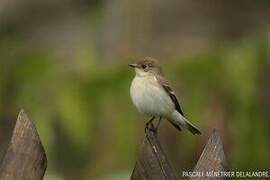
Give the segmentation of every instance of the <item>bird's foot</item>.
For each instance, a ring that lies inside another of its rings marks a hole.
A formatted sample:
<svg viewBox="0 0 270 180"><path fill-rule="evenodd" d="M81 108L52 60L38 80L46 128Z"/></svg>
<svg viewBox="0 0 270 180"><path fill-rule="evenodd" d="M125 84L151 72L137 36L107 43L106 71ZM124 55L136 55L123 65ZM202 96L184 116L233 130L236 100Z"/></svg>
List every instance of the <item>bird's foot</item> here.
<svg viewBox="0 0 270 180"><path fill-rule="evenodd" d="M148 122L147 122L145 126L145 134L148 130L149 131L156 133L157 131L157 129L152 122L152 121Z"/></svg>

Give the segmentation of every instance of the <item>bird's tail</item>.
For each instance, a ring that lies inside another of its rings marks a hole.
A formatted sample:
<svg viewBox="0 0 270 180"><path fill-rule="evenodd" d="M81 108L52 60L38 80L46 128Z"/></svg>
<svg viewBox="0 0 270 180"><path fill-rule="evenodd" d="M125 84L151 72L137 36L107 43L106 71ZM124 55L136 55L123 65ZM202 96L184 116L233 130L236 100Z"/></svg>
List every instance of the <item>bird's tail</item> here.
<svg viewBox="0 0 270 180"><path fill-rule="evenodd" d="M182 115L179 112L175 110L172 114L171 118L168 119L171 121L172 121L178 125L187 129L193 134L201 134L200 130L197 128Z"/></svg>

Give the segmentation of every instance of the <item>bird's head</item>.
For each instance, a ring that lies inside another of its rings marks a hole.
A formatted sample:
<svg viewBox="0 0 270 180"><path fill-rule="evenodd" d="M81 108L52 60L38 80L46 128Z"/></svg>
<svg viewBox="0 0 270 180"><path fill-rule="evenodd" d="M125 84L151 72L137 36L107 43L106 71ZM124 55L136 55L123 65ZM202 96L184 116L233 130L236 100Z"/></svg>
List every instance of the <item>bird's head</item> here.
<svg viewBox="0 0 270 180"><path fill-rule="evenodd" d="M138 62L133 64L129 64L129 66L135 69L136 75L141 76L146 76L157 75L161 73L161 68L158 61L155 59L150 57L146 57L142 60L138 61Z"/></svg>

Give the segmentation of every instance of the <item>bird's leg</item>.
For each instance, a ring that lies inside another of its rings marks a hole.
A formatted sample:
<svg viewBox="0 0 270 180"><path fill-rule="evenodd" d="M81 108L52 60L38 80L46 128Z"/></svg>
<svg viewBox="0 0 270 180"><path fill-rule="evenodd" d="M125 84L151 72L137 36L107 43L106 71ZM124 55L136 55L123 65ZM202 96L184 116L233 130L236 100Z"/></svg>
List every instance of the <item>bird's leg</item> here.
<svg viewBox="0 0 270 180"><path fill-rule="evenodd" d="M158 123L155 128L155 131L157 131L159 127L162 117L159 117Z"/></svg>
<svg viewBox="0 0 270 180"><path fill-rule="evenodd" d="M155 116L154 116L146 123L145 128L145 133L147 130L154 131L155 131L155 129L153 123L152 123L155 118Z"/></svg>

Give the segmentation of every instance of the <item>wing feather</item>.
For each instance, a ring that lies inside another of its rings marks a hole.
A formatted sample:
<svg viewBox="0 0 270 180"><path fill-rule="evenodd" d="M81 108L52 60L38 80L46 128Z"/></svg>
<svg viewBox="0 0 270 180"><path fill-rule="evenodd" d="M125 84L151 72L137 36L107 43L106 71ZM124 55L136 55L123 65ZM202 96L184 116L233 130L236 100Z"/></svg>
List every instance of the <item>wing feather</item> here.
<svg viewBox="0 0 270 180"><path fill-rule="evenodd" d="M176 109L180 114L184 116L184 114L182 110L175 94L173 90L170 88L169 83L163 76L159 75L158 77L157 75L157 79L159 83L170 97L174 104Z"/></svg>

